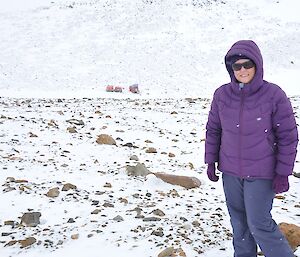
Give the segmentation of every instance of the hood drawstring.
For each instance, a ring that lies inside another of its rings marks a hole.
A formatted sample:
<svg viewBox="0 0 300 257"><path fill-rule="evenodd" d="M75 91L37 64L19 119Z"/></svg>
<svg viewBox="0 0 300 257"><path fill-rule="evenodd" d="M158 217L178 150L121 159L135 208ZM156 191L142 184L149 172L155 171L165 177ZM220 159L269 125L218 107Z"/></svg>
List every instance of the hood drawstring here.
<svg viewBox="0 0 300 257"><path fill-rule="evenodd" d="M244 86L244 83L239 83L239 90L242 90Z"/></svg>

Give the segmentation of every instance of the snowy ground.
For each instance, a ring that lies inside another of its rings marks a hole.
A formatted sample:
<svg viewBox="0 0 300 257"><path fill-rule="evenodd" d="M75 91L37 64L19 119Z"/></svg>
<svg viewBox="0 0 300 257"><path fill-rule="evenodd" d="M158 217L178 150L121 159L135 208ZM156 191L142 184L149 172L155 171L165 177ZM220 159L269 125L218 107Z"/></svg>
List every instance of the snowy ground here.
<svg viewBox="0 0 300 257"><path fill-rule="evenodd" d="M2 247L12 239L19 240L31 236L35 237L38 243L28 249L21 249L17 246L0 248L0 256L72 256L84 251L89 256L98 256L99 250L102 256L131 256L156 256L160 251L169 246L182 247L187 256L197 256L203 252L203 256L216 256L217 252L231 253L230 238L230 228L220 182L214 184L207 180L203 162L204 130L209 104L208 99L155 99L151 100L109 99L19 99L1 98L1 163L2 169L0 176L2 182L0 200L2 207L0 221L0 232L13 234L0 237ZM133 154L137 156L140 163L144 163L150 171L192 176L199 178L203 184L199 189L186 189L165 183L151 175L144 178L133 178L126 175L125 166L138 163L129 159ZM289 222L298 224L300 212L300 198L297 192L300 182L299 178L291 177L291 191L285 194L285 200L275 200L274 213L277 222ZM20 217L27 211L41 212L41 224L35 228L3 226L4 222L10 220L20 223ZM98 134L110 134L117 142L117 146L98 145L96 141ZM161 220L149 222L137 217L136 207L141 208L141 214L146 217L159 217L151 212L158 209L165 213ZM54 199L45 195L49 189L59 187L60 195ZM65 183L71 183L77 186L77 190L60 191ZM292 100L299 116L300 99L297 97ZM76 125L69 123L70 118L83 121L84 125ZM158 153L146 153L147 147L155 147ZM119 214L123 220L119 222L113 220ZM69 127L75 127L77 132L69 133ZM163 231L159 236L153 235L153 231ZM70 239L73 234L80 236L77 240ZM98 208L99 214L90 214ZM295 169L299 172L299 160ZM176 157L169 157L169 153L173 153ZM15 183L11 178L22 181Z"/></svg>
<svg viewBox="0 0 300 257"><path fill-rule="evenodd" d="M287 6L284 1L266 0L254 2L229 0L225 1L155 0L85 0L77 1L26 0L0 0L0 162L1 166L0 179L0 256L34 257L109 256L137 257L142 256L155 257L166 247L182 248L188 257L201 257L232 256L231 230L224 200L221 182L213 183L207 179L203 162L205 127L211 97L214 90L229 79L224 67L223 58L230 45L237 40L247 38L255 40L261 48L265 64L265 78L280 85L290 97L299 123L300 102L298 80L300 65L299 1L291 0ZM199 189L186 189L163 182L151 175L143 179L126 176L126 165L134 165L138 162L144 163L149 170L197 177L203 182ZM282 199L275 199L273 213L275 221L299 224L300 209L299 178L290 177L291 189ZM19 225L22 214L30 211L41 212L41 224L32 228ZM12 240L20 240L33 236L38 241L30 247L21 249L19 244L3 247ZM98 145L96 141L98 134L109 134L117 141L117 146ZM124 93L106 93L105 86L109 84L125 87ZM140 83L141 94L128 93L128 85ZM51 198L46 195L49 190L57 187L60 193L58 197ZM76 190L60 191L67 182L77 186ZM83 125L74 125L69 119L83 120ZM147 147L155 147L158 153L146 153ZM144 221L140 214L146 218L161 218L154 221ZM299 156L294 170L300 173ZM164 212L164 216L155 215L157 209ZM129 160L135 154L140 161ZM3 225L8 221L13 221L13 225Z"/></svg>

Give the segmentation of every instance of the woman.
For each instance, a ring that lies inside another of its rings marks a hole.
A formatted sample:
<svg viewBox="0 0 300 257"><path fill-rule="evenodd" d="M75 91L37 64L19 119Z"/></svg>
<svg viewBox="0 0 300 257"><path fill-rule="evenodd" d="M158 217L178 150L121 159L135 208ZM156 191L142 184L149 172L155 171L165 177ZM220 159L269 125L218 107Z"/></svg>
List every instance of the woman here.
<svg viewBox="0 0 300 257"><path fill-rule="evenodd" d="M222 86L215 91L206 128L205 161L208 165L207 174L210 180L215 181L219 179L215 172L215 163L219 164L218 168L222 173L224 191L233 231L234 257L252 257L257 256L257 243L266 257L293 257L293 252L270 214L275 194L288 191L289 187L288 176L292 174L298 141L298 134L294 115L290 102L282 89L278 86L263 80L263 62L261 53L257 45L252 40L242 40L235 43L226 54L225 59L226 67L232 81Z"/></svg>

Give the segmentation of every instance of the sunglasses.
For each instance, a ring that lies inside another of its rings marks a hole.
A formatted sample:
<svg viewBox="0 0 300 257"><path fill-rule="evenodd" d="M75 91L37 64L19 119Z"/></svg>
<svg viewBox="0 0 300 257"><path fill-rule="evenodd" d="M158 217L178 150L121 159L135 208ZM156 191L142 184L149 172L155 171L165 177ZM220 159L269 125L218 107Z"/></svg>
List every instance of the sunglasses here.
<svg viewBox="0 0 300 257"><path fill-rule="evenodd" d="M243 67L246 69L250 69L254 67L255 65L253 61L250 60L242 63L236 63L232 64L232 68L234 71L238 71L241 70L242 66Z"/></svg>

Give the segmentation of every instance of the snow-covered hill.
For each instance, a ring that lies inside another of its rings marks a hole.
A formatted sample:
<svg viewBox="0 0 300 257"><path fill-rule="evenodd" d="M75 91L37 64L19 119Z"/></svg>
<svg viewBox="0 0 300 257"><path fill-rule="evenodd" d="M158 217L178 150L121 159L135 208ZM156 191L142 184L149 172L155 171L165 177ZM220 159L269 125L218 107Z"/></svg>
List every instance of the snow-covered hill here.
<svg viewBox="0 0 300 257"><path fill-rule="evenodd" d="M231 44L240 39L254 39L262 49L265 61L265 78L279 84L291 95L297 94L297 74L299 69L300 19L295 10L299 9L299 2L293 0L287 5L282 1L264 0L249 5L249 1L222 0L118 0L44 1L28 0L28 5L23 1L13 0L12 2L1 0L0 32L1 36L0 47L0 96L69 97L105 97L105 86L111 84L126 87L135 83L140 83L142 97L186 97L210 96L217 87L229 79L224 69L223 58ZM123 95L117 97L128 97L128 93Z"/></svg>

